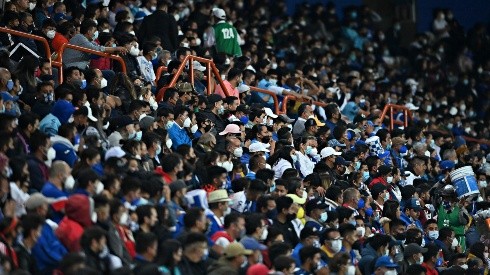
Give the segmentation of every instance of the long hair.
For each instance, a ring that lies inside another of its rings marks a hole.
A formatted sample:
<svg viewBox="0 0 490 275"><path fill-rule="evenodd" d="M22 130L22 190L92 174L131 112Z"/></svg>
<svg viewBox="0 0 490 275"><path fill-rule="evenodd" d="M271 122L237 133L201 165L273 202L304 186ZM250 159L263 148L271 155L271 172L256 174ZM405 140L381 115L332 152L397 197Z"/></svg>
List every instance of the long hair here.
<svg viewBox="0 0 490 275"><path fill-rule="evenodd" d="M269 158L267 162L269 164L272 166L273 166L281 159L283 159L290 162L293 168L294 166L294 164L291 156L291 152L294 148L291 146L284 146L284 147L277 151L271 156Z"/></svg>
<svg viewBox="0 0 490 275"><path fill-rule="evenodd" d="M14 73L21 81L25 81L28 85L32 87L36 87L37 83L35 76L35 71L39 66L39 60L34 57L30 55L26 55L28 56L23 57L21 61L19 63Z"/></svg>
<svg viewBox="0 0 490 275"><path fill-rule="evenodd" d="M119 72L121 73L117 73L112 82L109 89L109 94L118 96L117 92L118 88L122 87L123 88L127 90L131 96L132 101L137 99L136 91L133 84L132 84L130 79L126 74Z"/></svg>

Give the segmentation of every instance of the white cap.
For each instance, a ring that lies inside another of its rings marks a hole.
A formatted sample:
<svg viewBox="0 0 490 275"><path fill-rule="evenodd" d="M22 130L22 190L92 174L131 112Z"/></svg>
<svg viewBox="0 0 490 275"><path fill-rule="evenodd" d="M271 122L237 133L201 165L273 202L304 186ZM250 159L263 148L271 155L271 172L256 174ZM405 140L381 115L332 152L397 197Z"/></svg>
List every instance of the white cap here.
<svg viewBox="0 0 490 275"><path fill-rule="evenodd" d="M420 84L412 78L408 78L405 83L405 85L411 86Z"/></svg>
<svg viewBox="0 0 490 275"><path fill-rule="evenodd" d="M277 115L273 113L271 109L267 107L262 108L264 109L265 113L268 117L276 118L278 117Z"/></svg>
<svg viewBox="0 0 490 275"><path fill-rule="evenodd" d="M87 116L91 121L96 122L99 120L93 116L92 111L90 106L86 106L88 110L88 114Z"/></svg>
<svg viewBox="0 0 490 275"><path fill-rule="evenodd" d="M126 154L122 149L121 147L117 146L110 148L105 154L105 160L107 160L112 157L123 158Z"/></svg>
<svg viewBox="0 0 490 275"><path fill-rule="evenodd" d="M259 142L255 142L249 146L249 151L250 153L259 152L270 152L263 143Z"/></svg>
<svg viewBox="0 0 490 275"><path fill-rule="evenodd" d="M419 108L420 107L416 107L413 103L408 103L404 105L406 106L404 107L407 107L410 111L414 110L418 110Z"/></svg>
<svg viewBox="0 0 490 275"><path fill-rule="evenodd" d="M212 14L216 17L223 20L226 18L226 14L224 10L219 8L215 8L212 10Z"/></svg>
<svg viewBox="0 0 490 275"><path fill-rule="evenodd" d="M195 60L193 62L193 69L200 71L205 71L206 69L206 67L201 64L201 63Z"/></svg>
<svg viewBox="0 0 490 275"><path fill-rule="evenodd" d="M237 88L240 94L241 93L246 92L250 90L250 87L249 86L244 84L240 84Z"/></svg>
<svg viewBox="0 0 490 275"><path fill-rule="evenodd" d="M255 74L256 72L256 71L252 65L248 65L246 68L246 69L254 72Z"/></svg>
<svg viewBox="0 0 490 275"><path fill-rule="evenodd" d="M338 156L342 154L341 153L336 151L331 147L327 147L323 149L322 149L320 153L321 159L326 158L332 155Z"/></svg>

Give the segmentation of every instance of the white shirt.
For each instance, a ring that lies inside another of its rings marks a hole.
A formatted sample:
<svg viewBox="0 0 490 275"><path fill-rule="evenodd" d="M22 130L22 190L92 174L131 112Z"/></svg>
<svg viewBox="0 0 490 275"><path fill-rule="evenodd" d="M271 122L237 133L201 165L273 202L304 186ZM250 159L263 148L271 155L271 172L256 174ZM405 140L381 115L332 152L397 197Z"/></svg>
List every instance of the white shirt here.
<svg viewBox="0 0 490 275"><path fill-rule="evenodd" d="M241 192L234 193L230 195L230 198L232 203L231 208L236 211L240 213L243 213L245 209L246 197L245 192L243 191L239 191Z"/></svg>
<svg viewBox="0 0 490 275"><path fill-rule="evenodd" d="M10 182L11 195L12 199L16 202L15 209L15 213L16 217L20 217L25 214L26 214L25 203L28 199L29 199L30 195L26 193L18 187L16 183L14 182Z"/></svg>
<svg viewBox="0 0 490 275"><path fill-rule="evenodd" d="M290 162L286 160L281 158L272 168L273 171L274 169L275 175L275 179L281 178L285 170L289 168L293 168Z"/></svg>
<svg viewBox="0 0 490 275"><path fill-rule="evenodd" d="M298 160L300 167L300 171L303 177L305 177L313 173L313 170L315 166L315 163L307 156L298 151L297 152Z"/></svg>
<svg viewBox="0 0 490 275"><path fill-rule="evenodd" d="M147 81L152 82L152 85L155 85L154 80L155 82L156 77L153 69L153 65L152 62L147 60L145 56L138 56L137 58L138 62L142 75L146 82Z"/></svg>

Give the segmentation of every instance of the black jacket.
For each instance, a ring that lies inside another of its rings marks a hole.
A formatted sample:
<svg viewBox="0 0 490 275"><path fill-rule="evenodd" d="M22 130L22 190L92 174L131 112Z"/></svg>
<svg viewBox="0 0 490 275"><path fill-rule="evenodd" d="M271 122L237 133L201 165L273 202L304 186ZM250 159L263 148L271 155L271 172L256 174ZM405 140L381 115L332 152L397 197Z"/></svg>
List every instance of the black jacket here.
<svg viewBox="0 0 490 275"><path fill-rule="evenodd" d="M138 40L143 42L149 40L152 36L156 36L160 38L163 49L168 50L172 52L178 48L178 32L177 23L174 17L166 12L161 10L157 10L152 14L145 17L139 30L138 35Z"/></svg>

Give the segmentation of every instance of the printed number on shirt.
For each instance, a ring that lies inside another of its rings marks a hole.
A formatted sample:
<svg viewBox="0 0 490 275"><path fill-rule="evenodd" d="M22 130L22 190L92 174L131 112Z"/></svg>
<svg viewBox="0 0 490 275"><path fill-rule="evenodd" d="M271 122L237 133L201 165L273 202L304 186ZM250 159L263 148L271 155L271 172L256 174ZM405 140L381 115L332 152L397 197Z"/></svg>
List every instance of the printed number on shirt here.
<svg viewBox="0 0 490 275"><path fill-rule="evenodd" d="M224 38L225 39L229 39L234 38L234 33L232 28L224 28L226 29L222 29L223 34Z"/></svg>

